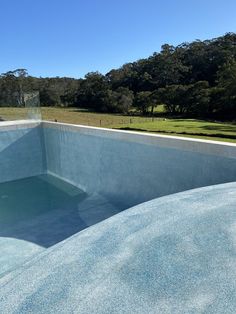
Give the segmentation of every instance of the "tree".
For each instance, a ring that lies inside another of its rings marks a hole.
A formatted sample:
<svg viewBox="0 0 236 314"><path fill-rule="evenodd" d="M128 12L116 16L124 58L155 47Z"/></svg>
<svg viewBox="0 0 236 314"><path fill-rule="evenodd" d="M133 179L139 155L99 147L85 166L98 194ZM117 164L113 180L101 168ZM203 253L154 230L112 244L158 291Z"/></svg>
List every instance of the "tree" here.
<svg viewBox="0 0 236 314"><path fill-rule="evenodd" d="M97 111L104 111L104 109L107 105L107 98L109 97L108 93L109 87L107 78L98 72L91 72L86 75L84 80L81 82L80 87L77 94L77 106L86 108L90 108Z"/></svg>
<svg viewBox="0 0 236 314"><path fill-rule="evenodd" d="M220 110L223 115L232 118L236 118L236 60L231 58L221 67L220 66L219 70L217 74L218 80L218 87L221 88L221 97L220 97L222 104Z"/></svg>
<svg viewBox="0 0 236 314"><path fill-rule="evenodd" d="M134 102L134 106L144 115L146 115L148 112L148 110L151 105L151 101L152 101L151 97L152 93L148 91L143 91L136 94Z"/></svg>
<svg viewBox="0 0 236 314"><path fill-rule="evenodd" d="M158 96L160 100L165 106L166 110L172 114L180 113L184 113L185 109L184 108L184 99L186 91L189 87L182 85L169 85L171 86L167 86L164 88L159 88L156 93Z"/></svg>
<svg viewBox="0 0 236 314"><path fill-rule="evenodd" d="M127 114L131 108L133 104L134 97L133 92L128 89L129 88L120 87L119 88L112 92L112 97L110 100L110 101L113 105L114 109L114 112Z"/></svg>
<svg viewBox="0 0 236 314"><path fill-rule="evenodd" d="M172 46L167 45L163 45L160 53L154 53L152 57L148 59L150 63L149 66L149 74L151 75L153 82L153 86L155 86L155 89L169 85L176 84L181 84L189 70L189 66L185 65L180 55L176 49Z"/></svg>
<svg viewBox="0 0 236 314"><path fill-rule="evenodd" d="M183 112L191 114L191 115L204 117L209 115L209 103L210 99L209 94L210 96L209 86L208 82L204 81L199 81L194 84L187 86L184 96L183 101L183 108L184 108Z"/></svg>
<svg viewBox="0 0 236 314"><path fill-rule="evenodd" d="M13 71L9 71L1 75L2 83L2 101L6 101L6 104L19 106L23 106L24 104L23 86L24 80L27 76L28 74L26 69L17 69Z"/></svg>
<svg viewBox="0 0 236 314"><path fill-rule="evenodd" d="M172 85L165 87L167 88L162 88L158 90L159 97L164 104L167 110L168 111L173 114L188 114L198 116L203 116L208 113L209 95L209 88L208 82L202 81L194 84L186 85Z"/></svg>

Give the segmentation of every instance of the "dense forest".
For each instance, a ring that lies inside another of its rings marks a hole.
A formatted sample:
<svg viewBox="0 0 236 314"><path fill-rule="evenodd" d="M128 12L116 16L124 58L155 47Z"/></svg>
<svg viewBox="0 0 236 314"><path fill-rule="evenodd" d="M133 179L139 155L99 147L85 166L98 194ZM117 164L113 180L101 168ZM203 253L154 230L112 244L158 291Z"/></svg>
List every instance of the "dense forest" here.
<svg viewBox="0 0 236 314"><path fill-rule="evenodd" d="M75 106L101 112L124 113L139 112L143 115L155 114L155 107L163 103L166 113L177 116L196 117L223 120L236 120L236 33L228 33L221 37L203 41L197 40L190 43L183 43L175 47L167 44L163 45L160 52L154 54L148 58L125 64L121 68L112 70L104 76L98 72L92 72L87 74L84 79L62 78L58 77L52 78L38 78L29 76L26 69L19 69L5 73L0 76L0 106L24 106L24 94L38 90L40 97L41 106Z"/></svg>

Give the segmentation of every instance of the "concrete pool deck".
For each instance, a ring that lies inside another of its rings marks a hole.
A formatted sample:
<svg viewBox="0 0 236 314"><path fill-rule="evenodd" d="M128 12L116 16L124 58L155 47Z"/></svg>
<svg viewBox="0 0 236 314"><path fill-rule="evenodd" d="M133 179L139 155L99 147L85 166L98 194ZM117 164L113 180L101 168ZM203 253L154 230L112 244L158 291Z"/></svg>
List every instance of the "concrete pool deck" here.
<svg viewBox="0 0 236 314"><path fill-rule="evenodd" d="M73 212L69 201L67 210L58 208L58 222L71 221L68 226L75 226L74 232L67 234L68 238L57 243L56 236L45 238L46 242L27 259L23 259L16 265L11 265L10 261L1 256L4 267L9 261L9 268L0 279L0 309L1 313L128 313L236 313L236 144L113 130L40 121L22 121L15 123L4 122L0 124L0 184L6 185L14 180L26 180L30 177L49 175L74 185L88 195L83 206ZM4 226L1 227L0 249L8 251L13 249L16 259L20 245L23 253L26 246L31 249L36 242L30 236L35 233L34 224L27 226L27 222L22 222L21 229L17 228L18 222L4 234ZM51 212L33 222L39 226L39 240L44 233L56 230L55 213ZM79 214L88 229L79 229L74 220L74 214ZM26 241L23 246L21 235ZM117 214L122 209L127 209Z"/></svg>

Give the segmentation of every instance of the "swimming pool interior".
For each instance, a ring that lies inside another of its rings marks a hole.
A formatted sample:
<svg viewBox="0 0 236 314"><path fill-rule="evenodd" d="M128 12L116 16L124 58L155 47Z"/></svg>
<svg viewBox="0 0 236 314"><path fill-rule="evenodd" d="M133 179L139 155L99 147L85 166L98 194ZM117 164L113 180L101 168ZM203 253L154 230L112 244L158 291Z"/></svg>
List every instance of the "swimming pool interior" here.
<svg viewBox="0 0 236 314"><path fill-rule="evenodd" d="M36 122L23 121L15 123L3 123L0 127L0 313L7 313L134 313L192 313L193 305L201 314L208 304L213 305L213 313L222 313L226 303L234 307L231 296L235 294L235 244L236 224L235 220L236 196L236 144L207 141L119 131L49 122ZM204 299L206 295L210 291L211 295Z"/></svg>
<svg viewBox="0 0 236 314"><path fill-rule="evenodd" d="M0 239L1 246L0 269L0 275L13 268L35 254L98 222L115 214L121 210L98 195L90 195L78 188L54 176L47 174L6 182L0 184Z"/></svg>

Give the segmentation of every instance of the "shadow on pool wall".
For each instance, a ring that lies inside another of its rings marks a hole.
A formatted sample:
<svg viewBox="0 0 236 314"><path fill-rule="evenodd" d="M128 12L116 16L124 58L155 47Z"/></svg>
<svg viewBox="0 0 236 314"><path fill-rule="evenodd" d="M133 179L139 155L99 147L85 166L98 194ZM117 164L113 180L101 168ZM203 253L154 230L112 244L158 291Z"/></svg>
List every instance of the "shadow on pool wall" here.
<svg viewBox="0 0 236 314"><path fill-rule="evenodd" d="M42 132L42 128L40 127L38 123L26 123L22 124L18 122L14 125L4 125L0 124L0 183L42 174L46 172L46 162Z"/></svg>
<svg viewBox="0 0 236 314"><path fill-rule="evenodd" d="M213 143L206 141L174 138L133 133L70 125L42 122L44 137L47 169L50 173L67 180L89 193L98 193L105 196L109 201L126 208L154 198L199 187L234 181L236 180L236 144Z"/></svg>

